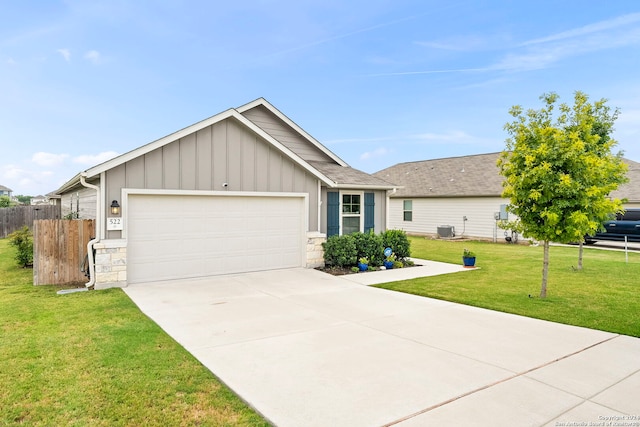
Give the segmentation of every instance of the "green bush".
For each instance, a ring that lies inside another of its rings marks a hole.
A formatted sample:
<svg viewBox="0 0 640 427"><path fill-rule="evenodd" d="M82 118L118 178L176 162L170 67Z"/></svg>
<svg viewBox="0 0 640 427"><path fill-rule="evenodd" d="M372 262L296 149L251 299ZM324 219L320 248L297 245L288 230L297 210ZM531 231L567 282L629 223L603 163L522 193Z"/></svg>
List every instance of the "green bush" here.
<svg viewBox="0 0 640 427"><path fill-rule="evenodd" d="M33 239L32 234L28 227L24 225L24 227L12 233L8 236L9 242L11 245L17 248L17 253L15 259L20 266L25 267L33 265Z"/></svg>
<svg viewBox="0 0 640 427"><path fill-rule="evenodd" d="M350 235L345 235L341 236L335 235L328 238L327 241L322 244L324 251L324 260L326 265L330 267L345 267L354 266L357 264L358 254L354 237Z"/></svg>
<svg viewBox="0 0 640 427"><path fill-rule="evenodd" d="M410 244L405 231L401 230L388 230L381 233L381 237L382 243L384 248L388 247L392 249L396 256L398 260L403 261L410 256Z"/></svg>
<svg viewBox="0 0 640 427"><path fill-rule="evenodd" d="M357 232L352 234L355 241L356 249L358 258L364 257L368 259L371 266L378 266L382 265L384 258L384 247L380 235L376 235L372 230L368 233Z"/></svg>
<svg viewBox="0 0 640 427"><path fill-rule="evenodd" d="M407 259L410 255L410 244L405 232L401 230L389 230L377 235L372 231L368 233L357 232L350 235L342 236L335 235L330 237L323 244L325 265L329 267L349 267L357 265L358 258L367 258L369 261L369 266L376 267L382 265L385 259L384 250L387 246L393 250L394 256L394 260L401 261L403 265L412 265Z"/></svg>

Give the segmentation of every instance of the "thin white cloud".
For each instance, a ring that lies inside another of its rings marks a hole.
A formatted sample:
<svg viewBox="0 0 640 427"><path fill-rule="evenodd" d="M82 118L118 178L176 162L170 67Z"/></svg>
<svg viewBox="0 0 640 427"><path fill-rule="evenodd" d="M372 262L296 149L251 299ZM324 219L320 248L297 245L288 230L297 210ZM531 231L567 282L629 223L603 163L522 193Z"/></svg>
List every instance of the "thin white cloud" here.
<svg viewBox="0 0 640 427"><path fill-rule="evenodd" d="M12 189L15 194L35 195L36 193L41 192L43 187L51 186L51 182L52 172L38 168L32 169L13 164L0 165L0 177L5 185Z"/></svg>
<svg viewBox="0 0 640 427"><path fill-rule="evenodd" d="M414 43L417 45L433 49L455 51L466 51L482 49L486 48L490 42L489 40L478 36L473 35L471 36L459 36L446 39L425 41L418 41Z"/></svg>
<svg viewBox="0 0 640 427"><path fill-rule="evenodd" d="M94 64L98 64L101 62L102 58L100 52L99 52L95 50L91 50L87 52L86 52L84 56L84 58Z"/></svg>
<svg viewBox="0 0 640 427"><path fill-rule="evenodd" d="M63 57L65 61L69 62L71 58L71 52L69 49L63 48L62 49L58 49L57 52L58 53Z"/></svg>
<svg viewBox="0 0 640 427"><path fill-rule="evenodd" d="M383 157L387 155L392 151L384 147L380 147L372 151L366 152L365 152L360 155L360 160L366 160L379 157Z"/></svg>
<svg viewBox="0 0 640 427"><path fill-rule="evenodd" d="M259 59L269 58L288 54L333 42L343 39L391 26L394 26L418 18L418 16L414 15L410 16L358 29L340 34L338 34L304 44L285 49L268 54Z"/></svg>
<svg viewBox="0 0 640 427"><path fill-rule="evenodd" d="M613 136L620 144L619 148L622 148L626 152L633 150L636 155L633 160L638 160L637 152L640 151L636 148L637 144L637 141L640 137L640 109L624 109L615 124L615 131Z"/></svg>
<svg viewBox="0 0 640 427"><path fill-rule="evenodd" d="M511 71L523 71L546 68L569 57L577 56L593 52L640 44L640 27L619 32L603 33L594 34L586 32L584 37L567 38L569 37L560 38L548 43L536 43L522 53L510 54L489 68L496 70Z"/></svg>
<svg viewBox="0 0 640 427"><path fill-rule="evenodd" d="M91 166L99 164L111 159L119 155L119 153L112 151L102 152L97 154L81 155L73 158L72 161L79 164Z"/></svg>
<svg viewBox="0 0 640 427"><path fill-rule="evenodd" d="M483 68L474 68L452 69L439 69L428 70L414 71L398 72L386 73L368 74L367 77L393 76L413 75L434 74L460 73L473 72L484 72L489 71L493 69L492 67L485 67Z"/></svg>
<svg viewBox="0 0 640 427"><path fill-rule="evenodd" d="M462 143L468 143L477 142L478 138L472 136L463 131L457 130L453 130L445 133L429 133L417 134L413 136L413 138L421 141L430 142L443 143L441 142Z"/></svg>
<svg viewBox="0 0 640 427"><path fill-rule="evenodd" d="M482 67L473 67L457 69L435 69L375 74L370 74L371 77L380 76L403 76L427 74L504 71L513 72L534 70L547 68L567 58L580 55L627 46L640 45L640 13L633 13L543 37L530 40L520 44L516 49L508 52L499 60L493 64ZM435 48L453 50L461 50L464 45L464 41L458 43L434 41L417 43L425 46Z"/></svg>
<svg viewBox="0 0 640 427"><path fill-rule="evenodd" d="M630 14L624 15L612 19L598 22L574 29L562 32L548 36L528 41L521 45L524 46L551 42L579 37L609 30L616 29L640 22L640 13L634 13Z"/></svg>
<svg viewBox="0 0 640 427"><path fill-rule="evenodd" d="M349 144L364 143L380 142L389 141L395 141L399 138L395 137L378 137L374 138L355 138L337 139L325 141L322 143L326 145L342 144L349 143Z"/></svg>
<svg viewBox="0 0 640 427"><path fill-rule="evenodd" d="M8 165L2 165L0 169L2 172L2 176L4 179L15 180L21 177L24 172L25 172L23 169L16 165L10 164L6 164Z"/></svg>
<svg viewBox="0 0 640 427"><path fill-rule="evenodd" d="M9 66L13 66L17 65L17 62L12 58L8 58L6 61L6 62Z"/></svg>
<svg viewBox="0 0 640 427"><path fill-rule="evenodd" d="M69 157L67 154L58 154L43 152L37 152L33 154L31 161L40 166L47 167L55 166L59 165L63 163L65 159Z"/></svg>

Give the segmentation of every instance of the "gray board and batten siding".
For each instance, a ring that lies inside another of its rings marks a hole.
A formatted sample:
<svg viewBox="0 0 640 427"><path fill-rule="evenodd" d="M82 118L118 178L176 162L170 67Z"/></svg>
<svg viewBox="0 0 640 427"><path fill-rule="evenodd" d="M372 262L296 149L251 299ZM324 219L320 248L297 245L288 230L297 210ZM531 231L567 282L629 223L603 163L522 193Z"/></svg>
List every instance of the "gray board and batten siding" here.
<svg viewBox="0 0 640 427"><path fill-rule="evenodd" d="M250 120L257 125L268 134L306 161L331 162L335 161L326 154L316 148L311 144L297 132L283 122L272 112L268 110L265 106L260 105L243 112L242 115Z"/></svg>
<svg viewBox="0 0 640 427"><path fill-rule="evenodd" d="M227 118L167 144L106 171L106 201L121 200L121 192L122 188L217 191L281 192L309 193L309 208L308 217L309 231L319 231L318 216L318 179L298 165L258 135L240 124L233 118ZM120 238L120 231L108 231L107 238Z"/></svg>

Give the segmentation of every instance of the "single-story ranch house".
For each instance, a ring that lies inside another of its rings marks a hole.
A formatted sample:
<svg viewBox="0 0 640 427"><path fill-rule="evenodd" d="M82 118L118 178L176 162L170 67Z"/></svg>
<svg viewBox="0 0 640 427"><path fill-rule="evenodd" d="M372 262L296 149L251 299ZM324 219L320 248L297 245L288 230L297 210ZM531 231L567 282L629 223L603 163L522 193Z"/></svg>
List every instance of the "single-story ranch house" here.
<svg viewBox="0 0 640 427"><path fill-rule="evenodd" d="M505 209L510 200L501 197L503 179L496 164L500 153L485 154L401 163L375 173L374 176L398 185L399 189L390 196L388 226L392 229L402 229L411 234L439 235L446 237L451 230L457 236L495 239L505 238L504 230L498 228L498 219L510 219ZM627 165L629 182L623 185L610 196L627 200L624 207L631 208L640 207L640 163L624 159Z"/></svg>
<svg viewBox="0 0 640 427"><path fill-rule="evenodd" d="M323 264L322 242L330 235L372 230L379 232L387 228L388 195L396 186L382 179L352 168L264 99L260 98L238 108L228 110L108 161L79 173L55 192L61 196L62 216L72 213L83 219L96 219L96 237L89 244L96 256L89 250L91 279L87 285L97 289L138 283L291 267L314 267Z"/></svg>

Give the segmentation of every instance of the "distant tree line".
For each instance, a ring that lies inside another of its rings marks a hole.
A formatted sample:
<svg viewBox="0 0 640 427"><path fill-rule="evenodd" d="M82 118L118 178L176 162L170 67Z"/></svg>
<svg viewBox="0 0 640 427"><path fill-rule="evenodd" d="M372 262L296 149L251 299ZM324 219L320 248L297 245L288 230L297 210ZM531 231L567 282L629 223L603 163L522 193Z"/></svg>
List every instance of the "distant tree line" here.
<svg viewBox="0 0 640 427"><path fill-rule="evenodd" d="M0 197L0 208L5 207L9 207L14 206L19 204L24 205L29 205L33 196L29 196L21 195L14 196L14 201L8 196L4 195Z"/></svg>

